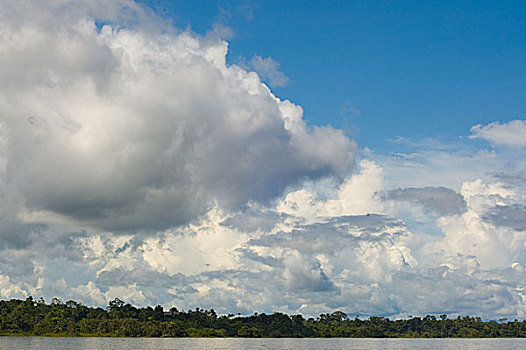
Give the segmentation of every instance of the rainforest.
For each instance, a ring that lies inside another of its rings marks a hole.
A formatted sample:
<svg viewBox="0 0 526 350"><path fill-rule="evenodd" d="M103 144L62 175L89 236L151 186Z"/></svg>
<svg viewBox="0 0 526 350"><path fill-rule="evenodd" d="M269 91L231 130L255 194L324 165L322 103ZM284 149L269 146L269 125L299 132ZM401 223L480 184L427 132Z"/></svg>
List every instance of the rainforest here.
<svg viewBox="0 0 526 350"><path fill-rule="evenodd" d="M322 314L315 318L306 318L300 314L290 315L278 312L270 314L258 313L248 316L229 314L220 316L212 309L208 310L200 309L181 311L175 307L165 310L161 305L138 308L117 298L111 301L106 308L86 306L72 300L66 302L54 297L48 305L43 298L35 301L31 296L24 300L13 299L0 301L0 336L77 336L130 337L244 337L248 338L271 337L339 337L360 338L383 337L439 338L448 337L472 338L495 337L526 337L526 320L483 320L479 317L461 316L450 318L446 315L430 315L392 320L386 317L350 318L346 313L339 311Z"/></svg>

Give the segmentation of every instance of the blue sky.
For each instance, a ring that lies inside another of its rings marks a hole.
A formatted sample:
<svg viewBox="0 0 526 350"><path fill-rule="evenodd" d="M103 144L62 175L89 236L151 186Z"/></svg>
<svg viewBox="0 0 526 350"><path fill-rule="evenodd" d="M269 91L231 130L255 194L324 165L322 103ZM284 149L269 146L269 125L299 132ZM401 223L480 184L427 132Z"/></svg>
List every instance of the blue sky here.
<svg viewBox="0 0 526 350"><path fill-rule="evenodd" d="M525 30L526 5L521 1L262 1L144 1L172 20L178 28L189 27L198 33L205 33L218 23L232 28L228 58L232 64L254 56L271 57L280 64L280 68L291 80L286 87L272 87L278 97L290 99L304 108L306 120L312 125L328 124L347 129L360 145L382 150L393 146L384 140L399 137L456 137L466 135L472 126L498 120L503 122L523 117L526 106L526 54Z"/></svg>
<svg viewBox="0 0 526 350"><path fill-rule="evenodd" d="M311 316L340 310L351 315L402 317L431 314L477 315L487 319L526 318L526 227L525 6L520 2L423 2L163 1L105 0L25 1L0 1L0 298L55 297L103 307L116 297L136 305L160 305L182 309L213 308L219 313L283 312Z"/></svg>

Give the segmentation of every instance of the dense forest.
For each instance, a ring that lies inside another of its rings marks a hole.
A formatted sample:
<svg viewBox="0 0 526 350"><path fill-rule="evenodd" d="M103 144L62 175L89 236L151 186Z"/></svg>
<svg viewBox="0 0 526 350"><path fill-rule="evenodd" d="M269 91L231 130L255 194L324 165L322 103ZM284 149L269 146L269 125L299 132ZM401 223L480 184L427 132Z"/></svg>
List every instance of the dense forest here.
<svg viewBox="0 0 526 350"><path fill-rule="evenodd" d="M345 313L338 311L321 315L316 318L305 319L301 314L291 316L281 313L266 314L262 313L249 316L217 315L213 309L209 310L196 309L187 311L179 311L175 307L165 311L162 306L139 308L135 307L118 299L111 301L106 309L85 306L74 301L63 302L55 297L49 305L42 298L37 301L30 297L25 300L0 300L0 335L92 336L133 337L526 337L526 321L508 321L504 319L498 321L483 321L478 317L460 317L449 319L446 315L418 317L413 317L403 320L392 320L382 317L371 317L367 319L349 319Z"/></svg>

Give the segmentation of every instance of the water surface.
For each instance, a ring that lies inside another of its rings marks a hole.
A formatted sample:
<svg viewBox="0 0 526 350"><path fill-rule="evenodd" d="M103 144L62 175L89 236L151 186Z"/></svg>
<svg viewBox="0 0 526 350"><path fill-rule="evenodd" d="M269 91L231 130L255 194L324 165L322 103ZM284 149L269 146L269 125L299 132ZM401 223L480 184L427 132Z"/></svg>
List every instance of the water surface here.
<svg viewBox="0 0 526 350"><path fill-rule="evenodd" d="M169 350L174 349L197 350L207 349L214 350L240 350L244 349L285 350L301 349L308 350L401 349L411 349L480 350L526 349L526 339L507 338L501 339L369 339L301 339L291 338L269 339L216 338L82 338L31 337L0 337L0 349L13 350L63 350L67 349L90 350L127 350L131 349L146 350Z"/></svg>

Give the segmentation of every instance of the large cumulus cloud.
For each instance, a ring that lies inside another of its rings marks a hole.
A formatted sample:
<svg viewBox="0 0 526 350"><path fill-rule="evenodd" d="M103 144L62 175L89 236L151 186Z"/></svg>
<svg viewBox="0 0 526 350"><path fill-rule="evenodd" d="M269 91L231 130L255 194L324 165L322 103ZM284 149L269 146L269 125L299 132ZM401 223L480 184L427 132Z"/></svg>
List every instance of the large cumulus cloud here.
<svg viewBox="0 0 526 350"><path fill-rule="evenodd" d="M3 83L0 89L1 140L1 170L21 202L17 216L26 223L65 223L111 231L158 229L185 223L201 215L215 202L226 208L239 208L251 201L266 202L300 180L345 174L353 165L353 143L340 131L328 127L308 129L303 121L301 108L276 98L254 73L225 63L228 43L214 37L201 37L189 32L178 32L165 26L154 27L155 16L131 1L73 3L68 1L46 3L28 2L6 2L1 7L0 78ZM112 23L100 26L101 19Z"/></svg>

